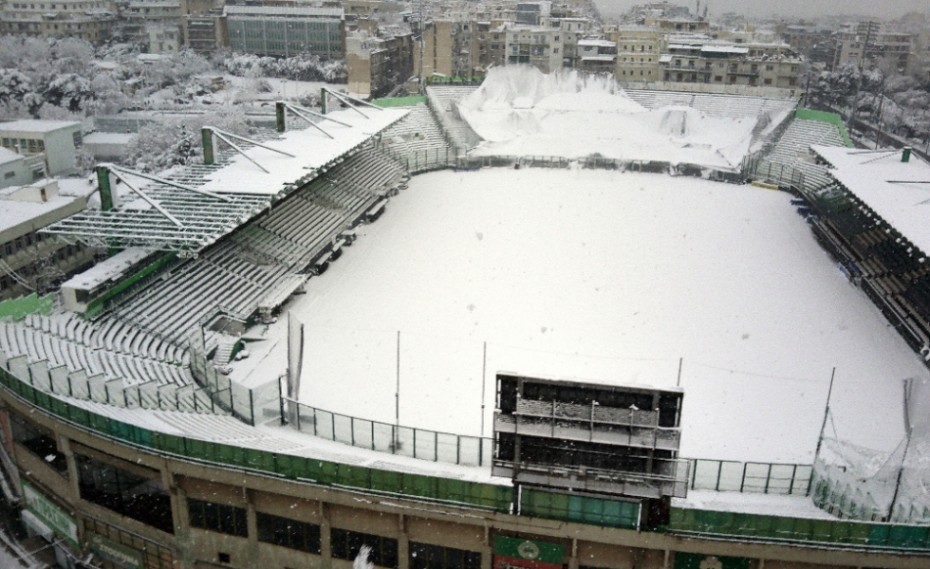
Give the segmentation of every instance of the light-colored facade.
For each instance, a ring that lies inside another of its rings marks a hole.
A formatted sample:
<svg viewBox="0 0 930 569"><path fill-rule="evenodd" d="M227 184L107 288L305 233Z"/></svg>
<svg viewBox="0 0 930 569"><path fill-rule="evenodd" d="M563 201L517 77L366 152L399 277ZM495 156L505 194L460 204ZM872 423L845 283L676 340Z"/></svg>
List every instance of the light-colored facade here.
<svg viewBox="0 0 930 569"><path fill-rule="evenodd" d="M651 82L660 80L662 76L659 59L665 45L665 34L654 28L643 26L623 26L607 34L609 38L617 43L617 53L615 75L618 80L623 81Z"/></svg>
<svg viewBox="0 0 930 569"><path fill-rule="evenodd" d="M223 2L211 0L181 0L181 21L182 45L202 54L208 54L227 45L226 20L223 14Z"/></svg>
<svg viewBox="0 0 930 569"><path fill-rule="evenodd" d="M350 92L365 97L377 98L387 96L397 87L404 84L413 74L413 60L414 44L411 33L389 38L370 37L360 32L348 36L346 42L346 58L348 74L348 88Z"/></svg>
<svg viewBox="0 0 930 569"><path fill-rule="evenodd" d="M145 46L147 52L154 53L176 53L180 48L182 38L181 29L181 0L132 0L126 5L121 14L123 20L124 31L129 37Z"/></svg>
<svg viewBox="0 0 930 569"><path fill-rule="evenodd" d="M576 47L577 63L576 67L587 72L598 73L608 73L612 74L615 72L617 53L617 44L611 41L602 39L585 39L578 42Z"/></svg>
<svg viewBox="0 0 930 569"><path fill-rule="evenodd" d="M914 35L907 33L901 33L890 31L876 22L861 22L855 28L842 31L835 35L837 47L833 64L834 68L849 64L858 65L866 65L885 64L898 71L905 71L912 65L911 61L914 55Z"/></svg>
<svg viewBox="0 0 930 569"><path fill-rule="evenodd" d="M85 208L86 199L59 195L57 181L44 179L21 186L13 186L0 190L0 260L0 300L16 297L35 290L44 291L70 273L94 260L92 251L81 245L71 245L56 237L37 233L41 229Z"/></svg>
<svg viewBox="0 0 930 569"><path fill-rule="evenodd" d="M53 176L70 174L76 172L76 153L82 142L82 130L81 123L72 121L28 120L0 123L0 146L17 152L26 156L44 154L47 174Z"/></svg>
<svg viewBox="0 0 930 569"><path fill-rule="evenodd" d="M741 85L753 87L769 87L792 89L797 87L802 59L785 44L738 44L713 40L704 36L670 36L669 42L659 61L662 69L662 80L675 83L704 83L722 85Z"/></svg>
<svg viewBox="0 0 930 569"><path fill-rule="evenodd" d="M564 55L564 42L565 34L561 30L542 27L532 27L515 25L507 28L505 41L506 61L507 65L520 64L527 64L538 68L544 73L549 73L561 69Z"/></svg>
<svg viewBox="0 0 930 569"><path fill-rule="evenodd" d="M109 0L6 0L0 6L0 33L49 38L56 37L72 37L82 39L96 45L108 39L117 14L116 3Z"/></svg>
<svg viewBox="0 0 930 569"><path fill-rule="evenodd" d="M33 181L34 177L32 169L24 156L5 148L0 148L0 188L27 184Z"/></svg>

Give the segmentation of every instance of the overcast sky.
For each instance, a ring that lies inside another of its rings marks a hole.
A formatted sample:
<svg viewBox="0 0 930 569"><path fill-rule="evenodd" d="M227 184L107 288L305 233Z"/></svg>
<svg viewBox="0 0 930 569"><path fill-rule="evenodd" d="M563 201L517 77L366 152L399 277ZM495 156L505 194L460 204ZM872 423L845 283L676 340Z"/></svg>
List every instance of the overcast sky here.
<svg viewBox="0 0 930 569"><path fill-rule="evenodd" d="M930 6L930 1L926 0L702 0L702 10L705 3L709 4L709 14L712 18L729 11L741 13L751 16L766 16L775 13L809 17L827 14L863 14L889 19L896 18L910 11L919 11L926 12ZM594 0L602 14L607 15L623 13L633 5L646 3L650 0ZM689 6L694 13L695 1L672 0L672 3Z"/></svg>

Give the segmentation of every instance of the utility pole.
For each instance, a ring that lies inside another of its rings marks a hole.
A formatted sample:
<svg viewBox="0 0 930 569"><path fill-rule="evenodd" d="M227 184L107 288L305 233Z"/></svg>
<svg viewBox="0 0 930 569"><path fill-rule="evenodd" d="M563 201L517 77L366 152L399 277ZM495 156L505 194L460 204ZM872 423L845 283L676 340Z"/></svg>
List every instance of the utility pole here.
<svg viewBox="0 0 930 569"><path fill-rule="evenodd" d="M847 130L851 130L854 122L857 106L858 98L861 88L862 81L863 65L870 42L873 26L877 25L877 22L869 21L865 23L867 28L866 37L859 58L858 64L859 74L857 82L856 89L852 103L852 108L850 114Z"/></svg>
<svg viewBox="0 0 930 569"><path fill-rule="evenodd" d="M418 5L419 14L420 46L420 52L418 76L419 76L419 94L421 95L425 94L424 62L425 50L425 25L423 17L423 0L419 0L419 7Z"/></svg>

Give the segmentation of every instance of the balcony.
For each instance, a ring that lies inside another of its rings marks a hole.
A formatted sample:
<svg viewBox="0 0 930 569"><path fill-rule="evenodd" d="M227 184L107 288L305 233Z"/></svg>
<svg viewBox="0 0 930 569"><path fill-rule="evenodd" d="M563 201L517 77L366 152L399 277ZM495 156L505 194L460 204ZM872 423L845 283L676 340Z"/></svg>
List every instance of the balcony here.
<svg viewBox="0 0 930 569"><path fill-rule="evenodd" d="M658 427L658 412L635 409L625 409L591 405L582 405L519 399L513 415L495 413L495 431L520 435L580 441L619 446L677 451L680 444L680 429Z"/></svg>
<svg viewBox="0 0 930 569"><path fill-rule="evenodd" d="M554 466L535 464L518 464L508 461L494 460L492 467L492 475L510 478L517 484L523 484L571 490L656 499L666 496L685 498L687 494L689 472L689 462L683 459L657 461L660 473L651 474L589 468L582 466Z"/></svg>

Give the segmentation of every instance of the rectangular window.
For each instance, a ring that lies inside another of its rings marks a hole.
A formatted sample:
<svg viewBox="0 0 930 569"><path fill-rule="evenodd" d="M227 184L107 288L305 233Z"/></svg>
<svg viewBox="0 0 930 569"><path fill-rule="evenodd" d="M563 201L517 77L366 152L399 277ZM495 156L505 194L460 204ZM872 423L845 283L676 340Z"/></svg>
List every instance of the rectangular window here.
<svg viewBox="0 0 930 569"><path fill-rule="evenodd" d="M193 499L187 499L191 526L236 536L248 537L246 517L246 510L242 508Z"/></svg>
<svg viewBox="0 0 930 569"><path fill-rule="evenodd" d="M440 546L410 542L410 552L409 565L410 569L481 569L481 553Z"/></svg>
<svg viewBox="0 0 930 569"><path fill-rule="evenodd" d="M13 440L41 459L61 475L67 478L68 474L67 467L67 462L64 454L58 451L56 441L52 432L48 431L33 423L21 415L11 412L10 419Z"/></svg>
<svg viewBox="0 0 930 569"><path fill-rule="evenodd" d="M257 513L258 540L264 542L307 552L319 554L321 550L320 525L297 521L265 513Z"/></svg>
<svg viewBox="0 0 930 569"><path fill-rule="evenodd" d="M341 529L333 528L331 531L332 557L337 559L354 560L357 556L362 546L367 544L371 549L369 561L378 566L392 568L398 568L397 540L395 539Z"/></svg>
<svg viewBox="0 0 930 569"><path fill-rule="evenodd" d="M126 464L125 468L113 466L123 462L112 456L113 465L88 456L74 454L79 476L80 497L84 499L166 532L174 533L170 497L164 489L159 472L132 464Z"/></svg>

